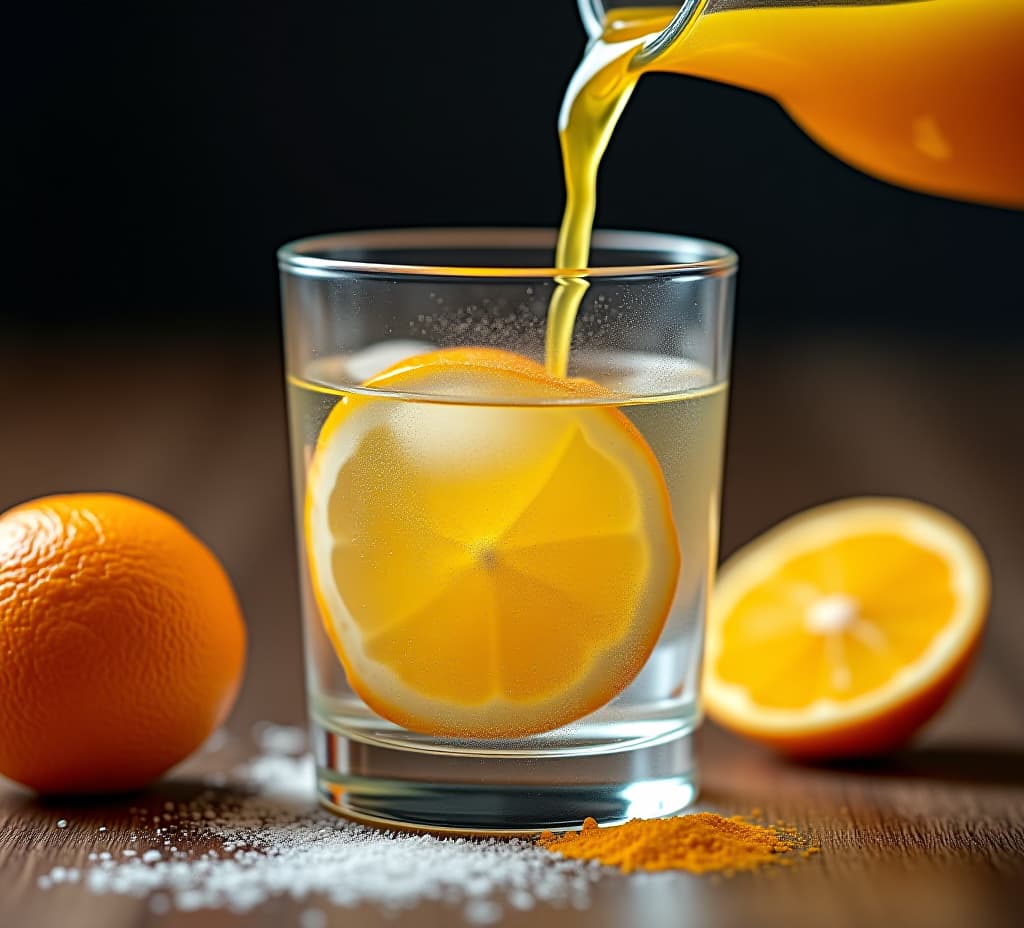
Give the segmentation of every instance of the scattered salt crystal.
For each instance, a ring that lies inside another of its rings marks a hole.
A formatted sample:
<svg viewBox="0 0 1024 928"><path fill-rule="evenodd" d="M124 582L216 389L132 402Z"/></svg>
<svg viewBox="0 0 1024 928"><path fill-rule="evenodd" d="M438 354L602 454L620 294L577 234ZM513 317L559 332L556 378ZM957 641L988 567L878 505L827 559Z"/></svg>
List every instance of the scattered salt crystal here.
<svg viewBox="0 0 1024 928"><path fill-rule="evenodd" d="M165 838L166 853L152 847L140 855L127 851L115 862L107 852L89 854L83 882L92 893L147 897L151 914L216 909L244 914L275 898L288 897L300 902L315 896L322 904L344 907L373 905L389 916L428 900L460 908L466 923L486 926L500 920L506 910L524 911L543 905L582 907L589 903L589 886L603 871L587 862L561 859L525 840L457 839L383 832L341 820L317 808L314 792L314 766L311 757L288 754L298 742L298 729L264 725L255 734L264 751L226 779L233 791L210 790L178 806L164 803L189 822L189 831L198 847L194 852L177 850L180 839ZM57 867L36 880L41 890L79 878L79 872ZM304 908L300 917L300 928L325 928L328 916L319 908ZM177 827L136 826L143 839L151 842L163 832L184 833Z"/></svg>
<svg viewBox="0 0 1024 928"><path fill-rule="evenodd" d="M325 928L327 921L326 915L322 910L316 909L306 909L301 912L299 919L300 928Z"/></svg>
<svg viewBox="0 0 1024 928"><path fill-rule="evenodd" d="M55 867L45 876L41 877L36 881L44 890L59 883L78 883L81 873L77 867Z"/></svg>
<svg viewBox="0 0 1024 928"><path fill-rule="evenodd" d="M490 900L482 899L472 899L465 907L464 915L467 922L474 925L484 925L496 923L502 917L502 909L498 904Z"/></svg>
<svg viewBox="0 0 1024 928"><path fill-rule="evenodd" d="M526 889L518 888L508 894L508 903L512 908L524 911L532 909L535 906L536 900Z"/></svg>
<svg viewBox="0 0 1024 928"><path fill-rule="evenodd" d="M107 831L107 827L105 826L99 826L98 831L102 833Z"/></svg>
<svg viewBox="0 0 1024 928"><path fill-rule="evenodd" d="M227 744L229 740L229 735L222 729L216 729L206 740L200 749L205 753L213 753L222 750Z"/></svg>
<svg viewBox="0 0 1024 928"><path fill-rule="evenodd" d="M62 829L67 827L68 823L66 819L60 819L57 823L57 827Z"/></svg>
<svg viewBox="0 0 1024 928"><path fill-rule="evenodd" d="M175 899L176 904L179 909L183 911L195 911L207 907L204 903L206 902L206 898L201 890L185 889L178 892Z"/></svg>
<svg viewBox="0 0 1024 928"><path fill-rule="evenodd" d="M263 723L255 727L255 736L260 749L266 754L298 755L304 752L307 746L307 737L304 729L298 727Z"/></svg>
<svg viewBox="0 0 1024 928"><path fill-rule="evenodd" d="M290 797L299 800L308 801L315 781L315 767L312 757L308 755L296 758L280 755L264 755L256 758L240 769L239 773L246 784L259 790L263 795L284 798Z"/></svg>

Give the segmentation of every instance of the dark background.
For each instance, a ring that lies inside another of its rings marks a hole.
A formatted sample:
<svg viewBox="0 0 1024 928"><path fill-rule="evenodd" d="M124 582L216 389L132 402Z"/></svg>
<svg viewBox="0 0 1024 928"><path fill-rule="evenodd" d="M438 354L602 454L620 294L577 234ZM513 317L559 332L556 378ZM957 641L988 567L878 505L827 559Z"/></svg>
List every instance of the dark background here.
<svg viewBox="0 0 1024 928"><path fill-rule="evenodd" d="M8 32L9 147L16 163L7 176L8 232L13 235L5 314L10 330L35 335L103 336L139 332L277 337L275 247L292 238L318 232L399 225L462 224L555 225L564 197L555 125L561 95L585 42L573 0L526 0L501 4L451 0L433 4L307 1L275 4L37 4L17 12ZM602 226L684 232L726 241L742 254L737 346L766 337L841 335L953 342L967 350L1024 336L1018 280L1024 244L1024 214L948 201L900 190L860 174L817 148L772 101L742 91L670 75L650 75L642 81L604 164L598 221Z"/></svg>

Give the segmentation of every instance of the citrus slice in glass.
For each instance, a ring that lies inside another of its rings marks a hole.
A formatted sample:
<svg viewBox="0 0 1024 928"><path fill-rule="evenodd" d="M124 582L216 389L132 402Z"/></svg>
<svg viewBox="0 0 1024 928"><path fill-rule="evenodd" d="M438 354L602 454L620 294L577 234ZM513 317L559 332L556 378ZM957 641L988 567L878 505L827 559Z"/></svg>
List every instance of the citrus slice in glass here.
<svg viewBox="0 0 1024 928"><path fill-rule="evenodd" d="M496 349L443 349L404 361L365 382L381 394L348 393L335 405L322 428L307 480L306 540L312 583L326 629L356 693L381 716L412 731L455 738L508 739L556 729L605 705L631 682L648 658L665 623L676 587L680 558L668 492L656 458L639 432L608 400L608 393L591 381L553 379L534 361Z"/></svg>
<svg viewBox="0 0 1024 928"><path fill-rule="evenodd" d="M733 555L720 572L713 597L707 637L704 680L707 711L718 723L796 756L817 758L877 753L897 747L938 710L963 675L979 641L989 602L989 571L979 545L967 529L951 517L927 505L906 500L865 497L820 506L785 521Z"/></svg>

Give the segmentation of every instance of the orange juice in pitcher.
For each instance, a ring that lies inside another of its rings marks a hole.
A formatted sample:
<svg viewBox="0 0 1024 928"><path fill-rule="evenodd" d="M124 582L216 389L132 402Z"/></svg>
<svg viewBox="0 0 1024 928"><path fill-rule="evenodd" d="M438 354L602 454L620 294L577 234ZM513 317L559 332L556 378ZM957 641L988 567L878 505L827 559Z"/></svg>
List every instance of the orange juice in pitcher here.
<svg viewBox="0 0 1024 928"><path fill-rule="evenodd" d="M696 0L687 22L681 23L668 48L655 55L630 55L624 63L631 77L645 70L673 71L740 86L775 97L813 139L851 165L896 184L938 194L989 203L1024 206L1024 4L1017 0L839 0L826 3L788 0ZM650 36L661 33L677 12L674 8L625 7L607 14L598 43L647 45Z"/></svg>
<svg viewBox="0 0 1024 928"><path fill-rule="evenodd" d="M599 0L578 0L592 40L567 90L558 124L568 193L556 261L559 268L580 270L587 266L599 163L617 120L641 74L651 71L675 72L743 87L774 97L813 139L846 162L881 179L921 191L994 205L1024 207L1024 2L1017 0L687 0L679 7L623 6L605 11ZM547 362L552 371L565 372L574 315L587 287L584 278L566 275L549 312Z"/></svg>

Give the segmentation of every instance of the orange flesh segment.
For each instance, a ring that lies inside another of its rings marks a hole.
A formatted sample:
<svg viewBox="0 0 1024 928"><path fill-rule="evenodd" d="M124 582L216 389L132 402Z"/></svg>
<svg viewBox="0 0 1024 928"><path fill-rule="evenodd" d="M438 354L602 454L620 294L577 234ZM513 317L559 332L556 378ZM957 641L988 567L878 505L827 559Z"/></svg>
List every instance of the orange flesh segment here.
<svg viewBox="0 0 1024 928"><path fill-rule="evenodd" d="M716 674L725 682L741 683L760 706L782 708L801 707L823 697L839 701L853 700L881 686L901 668L918 660L955 612L949 565L938 555L895 535L869 534L842 539L819 550L796 556L779 569L773 580L747 593L736 605L723 629L724 650L716 666ZM836 594L850 597L857 602L858 614L846 628L831 635L808 634L805 613L817 599ZM772 661L757 660L762 648L771 648ZM816 673L801 672L815 667Z"/></svg>
<svg viewBox="0 0 1024 928"><path fill-rule="evenodd" d="M600 707L624 688L644 664L666 619L678 575L679 553L664 481L652 452L630 422L613 407L554 407L425 403L352 395L333 409L322 431L310 475L307 539L314 585L326 627L355 689L378 713L413 730L470 737L514 737L557 727ZM371 379L370 385L416 393L469 391L485 400L515 392L529 399L607 394L594 384L554 380L532 361L494 350L461 349L419 356Z"/></svg>
<svg viewBox="0 0 1024 928"><path fill-rule="evenodd" d="M980 640L990 598L990 571L978 542L966 528L944 512L917 501L888 498L856 498L826 504L789 518L731 556L719 573L709 619L703 681L709 715L724 726L800 758L830 758L879 754L901 746L941 708L964 677Z"/></svg>

